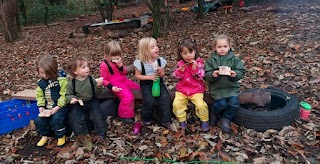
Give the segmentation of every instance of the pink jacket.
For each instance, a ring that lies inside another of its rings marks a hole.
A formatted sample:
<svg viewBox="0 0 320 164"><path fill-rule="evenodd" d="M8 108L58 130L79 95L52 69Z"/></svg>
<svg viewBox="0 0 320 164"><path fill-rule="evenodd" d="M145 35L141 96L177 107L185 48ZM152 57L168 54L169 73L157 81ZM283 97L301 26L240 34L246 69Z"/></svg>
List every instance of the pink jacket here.
<svg viewBox="0 0 320 164"><path fill-rule="evenodd" d="M178 61L177 66L177 67L173 73L173 76L179 80L177 83L176 88L176 90L182 93L187 96L191 96L196 93L203 93L205 92L205 88L203 78L205 76L204 67L204 63L202 59L200 58L199 57L196 61L198 66L195 70L192 70L192 64L190 64L186 65L184 73L183 71L178 70L179 67L185 64L187 64L182 60Z"/></svg>
<svg viewBox="0 0 320 164"><path fill-rule="evenodd" d="M123 66L123 71L120 71L119 68L117 68L116 64L113 63L107 60L106 60L111 67L114 73L115 74L111 74L111 73L106 63L103 61L100 66L100 76L103 77L103 86L107 86L110 83L115 86L119 87L123 85L123 83L126 83L127 76L126 78L127 71L125 66Z"/></svg>

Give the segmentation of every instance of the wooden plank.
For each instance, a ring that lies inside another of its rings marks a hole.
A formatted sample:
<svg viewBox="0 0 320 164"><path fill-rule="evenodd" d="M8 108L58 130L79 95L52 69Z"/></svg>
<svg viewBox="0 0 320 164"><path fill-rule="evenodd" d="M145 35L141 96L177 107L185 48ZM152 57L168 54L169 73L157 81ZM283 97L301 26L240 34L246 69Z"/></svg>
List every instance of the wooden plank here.
<svg viewBox="0 0 320 164"><path fill-rule="evenodd" d="M13 97L15 99L31 100L36 100L36 90L29 89L25 89L27 90L20 91L14 94Z"/></svg>

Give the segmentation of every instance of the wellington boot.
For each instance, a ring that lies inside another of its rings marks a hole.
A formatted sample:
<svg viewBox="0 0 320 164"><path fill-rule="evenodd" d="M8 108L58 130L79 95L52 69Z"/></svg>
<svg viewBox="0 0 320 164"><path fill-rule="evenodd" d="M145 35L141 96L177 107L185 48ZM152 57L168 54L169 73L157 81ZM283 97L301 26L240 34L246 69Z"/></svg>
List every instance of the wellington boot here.
<svg viewBox="0 0 320 164"><path fill-rule="evenodd" d="M45 146L43 145L48 141L48 137L46 136L42 136L42 138L40 140L37 144L38 148L39 147Z"/></svg>
<svg viewBox="0 0 320 164"><path fill-rule="evenodd" d="M57 146L61 146L65 144L66 140L66 136L64 135L63 137L59 138L58 139Z"/></svg>

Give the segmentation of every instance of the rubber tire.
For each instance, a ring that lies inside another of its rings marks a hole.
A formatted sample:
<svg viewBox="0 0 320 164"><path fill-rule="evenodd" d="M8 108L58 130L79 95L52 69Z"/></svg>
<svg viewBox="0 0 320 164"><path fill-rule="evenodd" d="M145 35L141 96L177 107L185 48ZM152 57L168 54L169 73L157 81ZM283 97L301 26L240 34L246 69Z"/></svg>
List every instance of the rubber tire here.
<svg viewBox="0 0 320 164"><path fill-rule="evenodd" d="M271 103L274 102L273 99L280 98L279 102L280 101L285 102L285 106L278 109L273 109L269 111L256 111L244 108L241 104L238 109L234 121L238 125L239 125L261 132L271 129L279 130L283 127L291 124L295 119L299 118L300 112L299 102L296 96L287 93L276 89L259 89L262 91L267 92L271 92ZM252 89L245 92L249 92L255 91L258 89Z"/></svg>

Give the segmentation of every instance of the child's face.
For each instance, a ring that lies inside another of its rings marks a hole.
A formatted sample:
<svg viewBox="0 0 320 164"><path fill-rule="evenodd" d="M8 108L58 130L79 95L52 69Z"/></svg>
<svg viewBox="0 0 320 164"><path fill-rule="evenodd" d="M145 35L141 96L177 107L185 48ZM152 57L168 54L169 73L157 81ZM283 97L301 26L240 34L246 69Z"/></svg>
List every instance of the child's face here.
<svg viewBox="0 0 320 164"><path fill-rule="evenodd" d="M76 70L75 69L74 74L77 76L75 77L82 78L87 78L85 77L89 76L90 72L90 70L88 66L88 63L86 62L81 65L78 64L78 66Z"/></svg>
<svg viewBox="0 0 320 164"><path fill-rule="evenodd" d="M39 74L41 78L46 79L46 80L50 78L45 72L46 71L42 68L39 68Z"/></svg>
<svg viewBox="0 0 320 164"><path fill-rule="evenodd" d="M153 58L157 58L159 55L159 49L156 42L155 43L151 43L149 47L149 50L151 54L152 59Z"/></svg>
<svg viewBox="0 0 320 164"><path fill-rule="evenodd" d="M195 58L195 52L196 54L195 50L190 51L188 48L184 47L183 46L182 52L180 54L184 61L188 63L192 62Z"/></svg>
<svg viewBox="0 0 320 164"><path fill-rule="evenodd" d="M214 48L217 53L218 54L222 56L225 55L227 55L230 49L230 46L227 40L228 39L221 39L217 40L217 42L215 48Z"/></svg>

